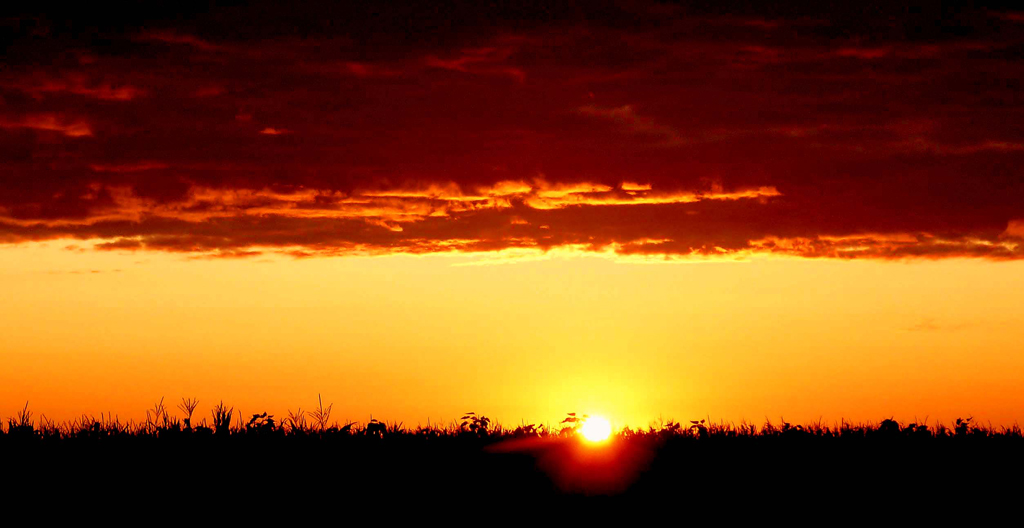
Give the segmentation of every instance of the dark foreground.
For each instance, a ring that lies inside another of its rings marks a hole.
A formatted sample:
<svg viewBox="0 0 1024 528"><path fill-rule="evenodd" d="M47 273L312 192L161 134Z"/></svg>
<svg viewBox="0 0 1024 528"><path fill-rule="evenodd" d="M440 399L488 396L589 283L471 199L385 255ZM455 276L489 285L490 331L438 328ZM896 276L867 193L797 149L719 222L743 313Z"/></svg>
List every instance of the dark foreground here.
<svg viewBox="0 0 1024 528"><path fill-rule="evenodd" d="M735 427L673 424L657 429L622 432L603 444L586 443L570 429L551 435L523 429L498 431L467 427L409 430L386 426L289 428L255 422L246 427L136 426L134 430L101 424L49 431L11 425L0 433L3 481L13 485L4 501L13 507L50 514L167 516L204 514L208 518L278 522L355 514L384 523L393 516L450 515L463 520L480 514L479 523L496 516L512 523L553 515L602 515L605 510L699 520L769 517L807 520L826 514L825 522L860 519L869 522L934 515L982 515L1021 504L1024 440L1019 429L993 431L968 424L935 430L887 421L869 427Z"/></svg>

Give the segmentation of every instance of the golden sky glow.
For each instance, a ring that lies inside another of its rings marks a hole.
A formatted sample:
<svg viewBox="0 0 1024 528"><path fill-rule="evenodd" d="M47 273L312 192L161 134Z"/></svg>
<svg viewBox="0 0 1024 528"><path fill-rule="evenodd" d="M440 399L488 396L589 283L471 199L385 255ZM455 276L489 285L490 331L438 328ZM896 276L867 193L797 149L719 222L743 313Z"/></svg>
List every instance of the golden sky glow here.
<svg viewBox="0 0 1024 528"><path fill-rule="evenodd" d="M0 22L5 55L0 77L0 417L25 405L54 419L110 412L139 419L158 398L199 397L203 409L221 399L245 413L309 410L320 393L339 419L449 420L473 410L505 423L559 421L568 411L606 416L615 427L663 419L916 420L968 416L1006 425L1024 417L1024 168L1023 85L1024 14L974 6L837 3L685 3L596 1L535 8L521 2L473 2L443 10L432 2L248 3L164 12L103 6L12 15Z"/></svg>
<svg viewBox="0 0 1024 528"><path fill-rule="evenodd" d="M513 425L525 420L556 423L568 412L602 414L616 425L643 425L657 418L751 420L784 417L790 421L886 418L948 420L967 415L1007 425L1019 419L1022 407L1018 376L1024 366L1019 344L1024 340L1024 263L957 259L938 261L844 261L759 258L748 262L642 263L567 251L507 262L471 255L358 257L303 259L275 256L240 259L191 260L178 254L70 250L66 241L0 247L0 279L6 292L0 310L0 347L5 357L0 376L0 415L10 415L28 399L35 411L56 419L112 411L123 417L143 418L145 408L160 398L199 397L202 410L220 398L245 412L283 413L315 405L317 392L334 405L337 417L366 421L371 416L410 423L454 419L470 409Z"/></svg>

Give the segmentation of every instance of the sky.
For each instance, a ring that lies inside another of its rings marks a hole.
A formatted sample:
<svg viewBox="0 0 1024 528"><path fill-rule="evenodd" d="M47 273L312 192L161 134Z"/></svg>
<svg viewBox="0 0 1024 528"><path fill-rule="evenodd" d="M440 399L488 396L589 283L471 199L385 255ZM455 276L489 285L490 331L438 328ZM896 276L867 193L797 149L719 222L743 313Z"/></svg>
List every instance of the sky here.
<svg viewBox="0 0 1024 528"><path fill-rule="evenodd" d="M1024 134L1020 85L1024 74L1024 13L985 7L860 2L822 7L815 3L637 2L339 5L316 1L286 7L261 2L213 5L148 3L4 13L0 20L4 59L0 72L0 324L0 417L25 405L56 419L109 412L138 419L158 398L200 397L202 410L222 399L244 412L308 410L322 393L339 419L450 420L472 409L508 423L557 420L567 412L601 413L617 424L643 425L654 419L807 420L951 419L968 415L1008 426L1024 416L1024 334Z"/></svg>

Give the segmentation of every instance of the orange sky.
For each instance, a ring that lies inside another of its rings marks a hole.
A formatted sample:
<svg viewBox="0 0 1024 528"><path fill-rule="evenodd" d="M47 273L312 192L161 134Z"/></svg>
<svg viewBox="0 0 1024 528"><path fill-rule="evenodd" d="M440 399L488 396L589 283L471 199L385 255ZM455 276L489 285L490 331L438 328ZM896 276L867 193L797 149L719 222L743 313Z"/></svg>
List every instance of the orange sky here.
<svg viewBox="0 0 1024 528"><path fill-rule="evenodd" d="M749 262L649 263L563 251L508 261L489 255L189 260L179 255L70 250L61 242L0 247L0 279L6 292L0 310L0 346L5 364L0 373L0 415L9 416L29 399L32 409L55 419L112 411L123 417L144 418L144 409L163 396L171 404L182 396L199 397L203 415L220 398L246 413L310 409L320 392L339 418L366 421L371 416L413 424L452 419L471 409L512 425L521 420L556 421L567 411L602 413L618 424L643 425L660 417L763 421L765 416L796 421L881 418L949 420L968 415L1006 425L1024 416L1019 372L1024 372L1024 263L958 259L902 262L805 260L758 257Z"/></svg>
<svg viewBox="0 0 1024 528"><path fill-rule="evenodd" d="M604 413L621 425L665 418L836 420L977 418L1007 425L1021 418L1024 352L1024 126L1024 13L974 5L841 2L682 2L598 0L537 6L528 2L253 2L236 5L121 8L89 4L54 11L26 2L0 20L4 57L0 83L0 417L24 405L55 418L110 411L138 419L161 395L172 408L181 396L200 398L204 414L220 398L248 413L310 409L321 392L339 420L379 418L415 423L481 412L505 422L558 420L566 412Z"/></svg>

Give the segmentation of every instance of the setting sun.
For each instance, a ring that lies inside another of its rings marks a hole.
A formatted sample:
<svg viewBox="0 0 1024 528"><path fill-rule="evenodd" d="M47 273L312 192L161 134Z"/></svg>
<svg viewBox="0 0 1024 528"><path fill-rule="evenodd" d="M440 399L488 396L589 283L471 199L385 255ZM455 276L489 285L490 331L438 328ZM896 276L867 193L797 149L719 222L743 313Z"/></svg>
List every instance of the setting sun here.
<svg viewBox="0 0 1024 528"><path fill-rule="evenodd" d="M581 428L581 432L584 438L591 442L598 442L605 441L611 435L611 426L608 420L602 417L595 416L588 418Z"/></svg>

